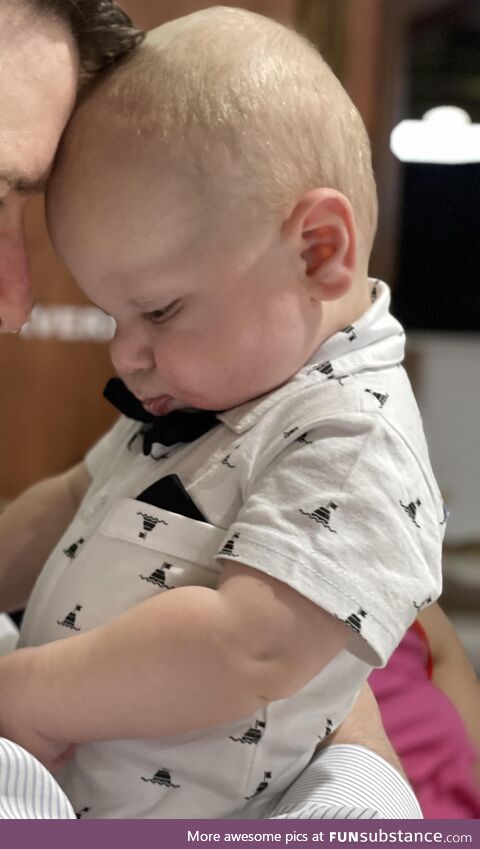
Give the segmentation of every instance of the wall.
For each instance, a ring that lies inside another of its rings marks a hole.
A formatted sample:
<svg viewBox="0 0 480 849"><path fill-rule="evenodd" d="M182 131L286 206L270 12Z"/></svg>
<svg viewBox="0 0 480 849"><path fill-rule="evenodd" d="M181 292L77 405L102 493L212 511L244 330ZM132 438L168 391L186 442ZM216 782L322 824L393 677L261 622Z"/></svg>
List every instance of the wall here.
<svg viewBox="0 0 480 849"><path fill-rule="evenodd" d="M417 399L421 410L432 463L446 506L450 514L446 531L446 542L451 545L478 543L480 524L480 441L478 424L480 420L480 378L479 374L480 342L478 335L448 333L409 333L409 354L416 359L412 375Z"/></svg>

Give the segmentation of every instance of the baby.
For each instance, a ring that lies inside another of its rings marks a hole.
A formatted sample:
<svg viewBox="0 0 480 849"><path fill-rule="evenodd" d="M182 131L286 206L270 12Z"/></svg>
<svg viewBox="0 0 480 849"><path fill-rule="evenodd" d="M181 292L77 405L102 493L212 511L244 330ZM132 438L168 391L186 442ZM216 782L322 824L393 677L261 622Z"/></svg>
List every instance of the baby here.
<svg viewBox="0 0 480 849"><path fill-rule="evenodd" d="M111 383L107 394L126 413L81 465L30 494L3 547L12 583L11 604L27 599L44 558L61 535L30 595L18 652L1 661L10 699L0 706L3 732L54 766L66 761L58 779L77 809L92 817L264 817L309 761L318 743L341 723L373 666L383 666L420 609L439 595L443 504L430 467L420 417L402 364L405 333L389 312L389 287L368 277L368 261L375 230L376 200L368 140L357 111L319 54L298 35L271 21L241 10L212 8L166 25L150 35L145 46L86 97L68 129L46 200L52 240L89 298L116 321L111 359L122 381ZM19 548L30 553L29 570L19 570Z"/></svg>

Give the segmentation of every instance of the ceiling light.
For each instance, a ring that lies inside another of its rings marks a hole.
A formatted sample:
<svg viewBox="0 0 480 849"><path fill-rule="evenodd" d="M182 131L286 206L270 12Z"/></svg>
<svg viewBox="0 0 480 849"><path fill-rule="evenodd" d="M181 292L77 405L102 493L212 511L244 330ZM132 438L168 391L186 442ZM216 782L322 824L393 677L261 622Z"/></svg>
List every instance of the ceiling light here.
<svg viewBox="0 0 480 849"><path fill-rule="evenodd" d="M428 110L421 120L403 120L393 130L390 137L390 149L400 161L445 164L480 163L480 124L473 124L467 112L455 106L442 106Z"/></svg>

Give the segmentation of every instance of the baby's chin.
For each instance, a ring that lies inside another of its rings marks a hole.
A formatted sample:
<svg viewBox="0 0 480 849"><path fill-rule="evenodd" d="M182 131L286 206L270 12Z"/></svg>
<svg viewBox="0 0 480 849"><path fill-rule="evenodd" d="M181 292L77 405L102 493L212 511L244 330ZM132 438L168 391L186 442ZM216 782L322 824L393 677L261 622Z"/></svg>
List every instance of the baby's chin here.
<svg viewBox="0 0 480 849"><path fill-rule="evenodd" d="M225 411L235 408L253 399L250 397L233 397L227 392L223 397L220 394L215 397L208 397L208 394L199 394L195 397L191 397L187 399L181 399L165 394L148 398L134 393L148 414L155 416L162 416L167 415L172 412L182 410L186 412L191 411Z"/></svg>

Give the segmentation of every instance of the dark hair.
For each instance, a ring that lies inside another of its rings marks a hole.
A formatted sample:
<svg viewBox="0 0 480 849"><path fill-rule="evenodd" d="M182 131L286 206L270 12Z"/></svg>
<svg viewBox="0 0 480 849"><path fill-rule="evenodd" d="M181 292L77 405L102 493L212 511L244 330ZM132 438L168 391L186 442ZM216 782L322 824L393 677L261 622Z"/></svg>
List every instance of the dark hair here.
<svg viewBox="0 0 480 849"><path fill-rule="evenodd" d="M30 6L42 14L54 16L68 25L74 37L80 56L81 82L91 80L103 70L111 66L119 59L129 53L144 40L145 34L134 26L128 15L110 0L27 0Z"/></svg>

